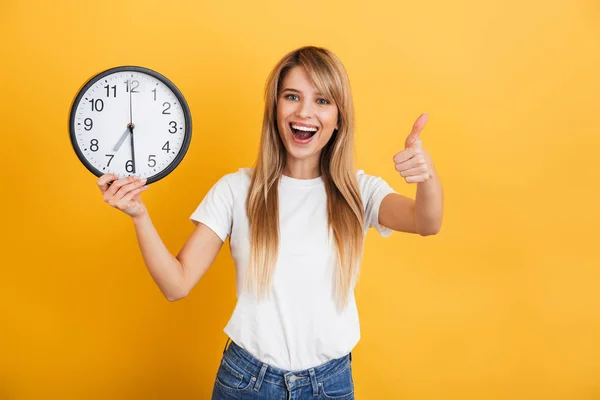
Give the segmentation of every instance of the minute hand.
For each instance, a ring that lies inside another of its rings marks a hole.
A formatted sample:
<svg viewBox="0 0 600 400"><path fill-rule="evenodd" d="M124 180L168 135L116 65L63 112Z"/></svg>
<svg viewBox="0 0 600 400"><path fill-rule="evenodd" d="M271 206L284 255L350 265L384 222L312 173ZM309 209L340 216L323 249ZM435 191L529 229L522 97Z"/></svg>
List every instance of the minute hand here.
<svg viewBox="0 0 600 400"><path fill-rule="evenodd" d="M132 87L129 87L130 100L129 104L130 114L130 122L128 126L129 130L130 130L131 152L131 158L133 165L133 174L137 173L136 172L135 161L134 140L133 133L134 127L132 115Z"/></svg>
<svg viewBox="0 0 600 400"><path fill-rule="evenodd" d="M133 165L133 174L137 173L136 172L135 161L134 140L134 136L133 131L134 126L131 123L129 127L130 131L131 135L130 134L131 146L131 157Z"/></svg>

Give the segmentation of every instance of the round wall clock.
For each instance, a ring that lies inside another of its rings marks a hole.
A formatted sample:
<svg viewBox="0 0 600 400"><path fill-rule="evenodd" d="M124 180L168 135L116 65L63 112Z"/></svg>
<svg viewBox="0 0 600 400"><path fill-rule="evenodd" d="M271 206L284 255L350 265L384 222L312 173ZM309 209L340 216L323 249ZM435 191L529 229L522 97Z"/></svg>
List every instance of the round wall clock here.
<svg viewBox="0 0 600 400"><path fill-rule="evenodd" d="M75 152L85 167L98 177L107 173L115 174L120 178L131 175L147 178L147 184L158 181L166 176L176 168L185 156L191 140L191 114L185 98L176 86L163 75L147 68L136 66L122 66L106 70L89 79L78 92L72 104L70 114L70 138Z"/></svg>

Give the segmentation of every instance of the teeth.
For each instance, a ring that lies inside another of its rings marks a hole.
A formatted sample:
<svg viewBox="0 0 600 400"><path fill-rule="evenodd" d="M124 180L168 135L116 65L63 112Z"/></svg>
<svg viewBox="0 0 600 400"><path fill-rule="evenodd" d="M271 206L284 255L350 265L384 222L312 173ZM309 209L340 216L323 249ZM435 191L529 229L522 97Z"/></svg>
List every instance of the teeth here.
<svg viewBox="0 0 600 400"><path fill-rule="evenodd" d="M313 128L300 126L292 125L292 128L298 130L310 132L316 132L317 130L317 128Z"/></svg>

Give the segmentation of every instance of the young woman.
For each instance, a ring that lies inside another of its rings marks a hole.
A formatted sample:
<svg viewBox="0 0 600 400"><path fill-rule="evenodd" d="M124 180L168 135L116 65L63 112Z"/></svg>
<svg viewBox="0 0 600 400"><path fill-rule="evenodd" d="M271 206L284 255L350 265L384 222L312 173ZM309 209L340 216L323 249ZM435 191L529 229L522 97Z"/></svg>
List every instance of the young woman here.
<svg viewBox="0 0 600 400"><path fill-rule="evenodd" d="M354 388L351 364L351 351L360 338L358 314L353 291L357 279L365 234L370 226L386 237L394 230L425 235L436 234L441 228L443 195L441 185L429 154L423 149L420 134L427 118L425 113L415 123L403 150L393 156L395 167L406 182L418 184L415 200L399 195L381 178L368 175L354 167L354 114L349 81L343 65L335 55L323 48L303 47L287 54L271 72L266 85L266 101L259 154L254 168L242 168L221 178L211 189L190 217L197 227L176 257L169 253L153 226L140 194L145 188L143 180L104 175L97 182L106 202L132 217L142 254L150 273L168 300L174 301L187 296L212 263L228 236L236 270L237 304L225 330L232 343L225 348L213 389L213 399L354 399Z"/></svg>

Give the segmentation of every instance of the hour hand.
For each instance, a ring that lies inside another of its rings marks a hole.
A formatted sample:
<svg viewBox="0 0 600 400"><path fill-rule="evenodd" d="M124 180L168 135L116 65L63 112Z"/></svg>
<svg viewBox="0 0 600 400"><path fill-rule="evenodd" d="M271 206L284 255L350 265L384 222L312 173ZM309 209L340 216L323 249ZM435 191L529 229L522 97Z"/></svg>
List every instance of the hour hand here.
<svg viewBox="0 0 600 400"><path fill-rule="evenodd" d="M121 146L127 137L127 136L130 132L130 127L128 124L127 128L123 134L120 138L116 145L115 145L113 149L115 152L118 151Z"/></svg>

